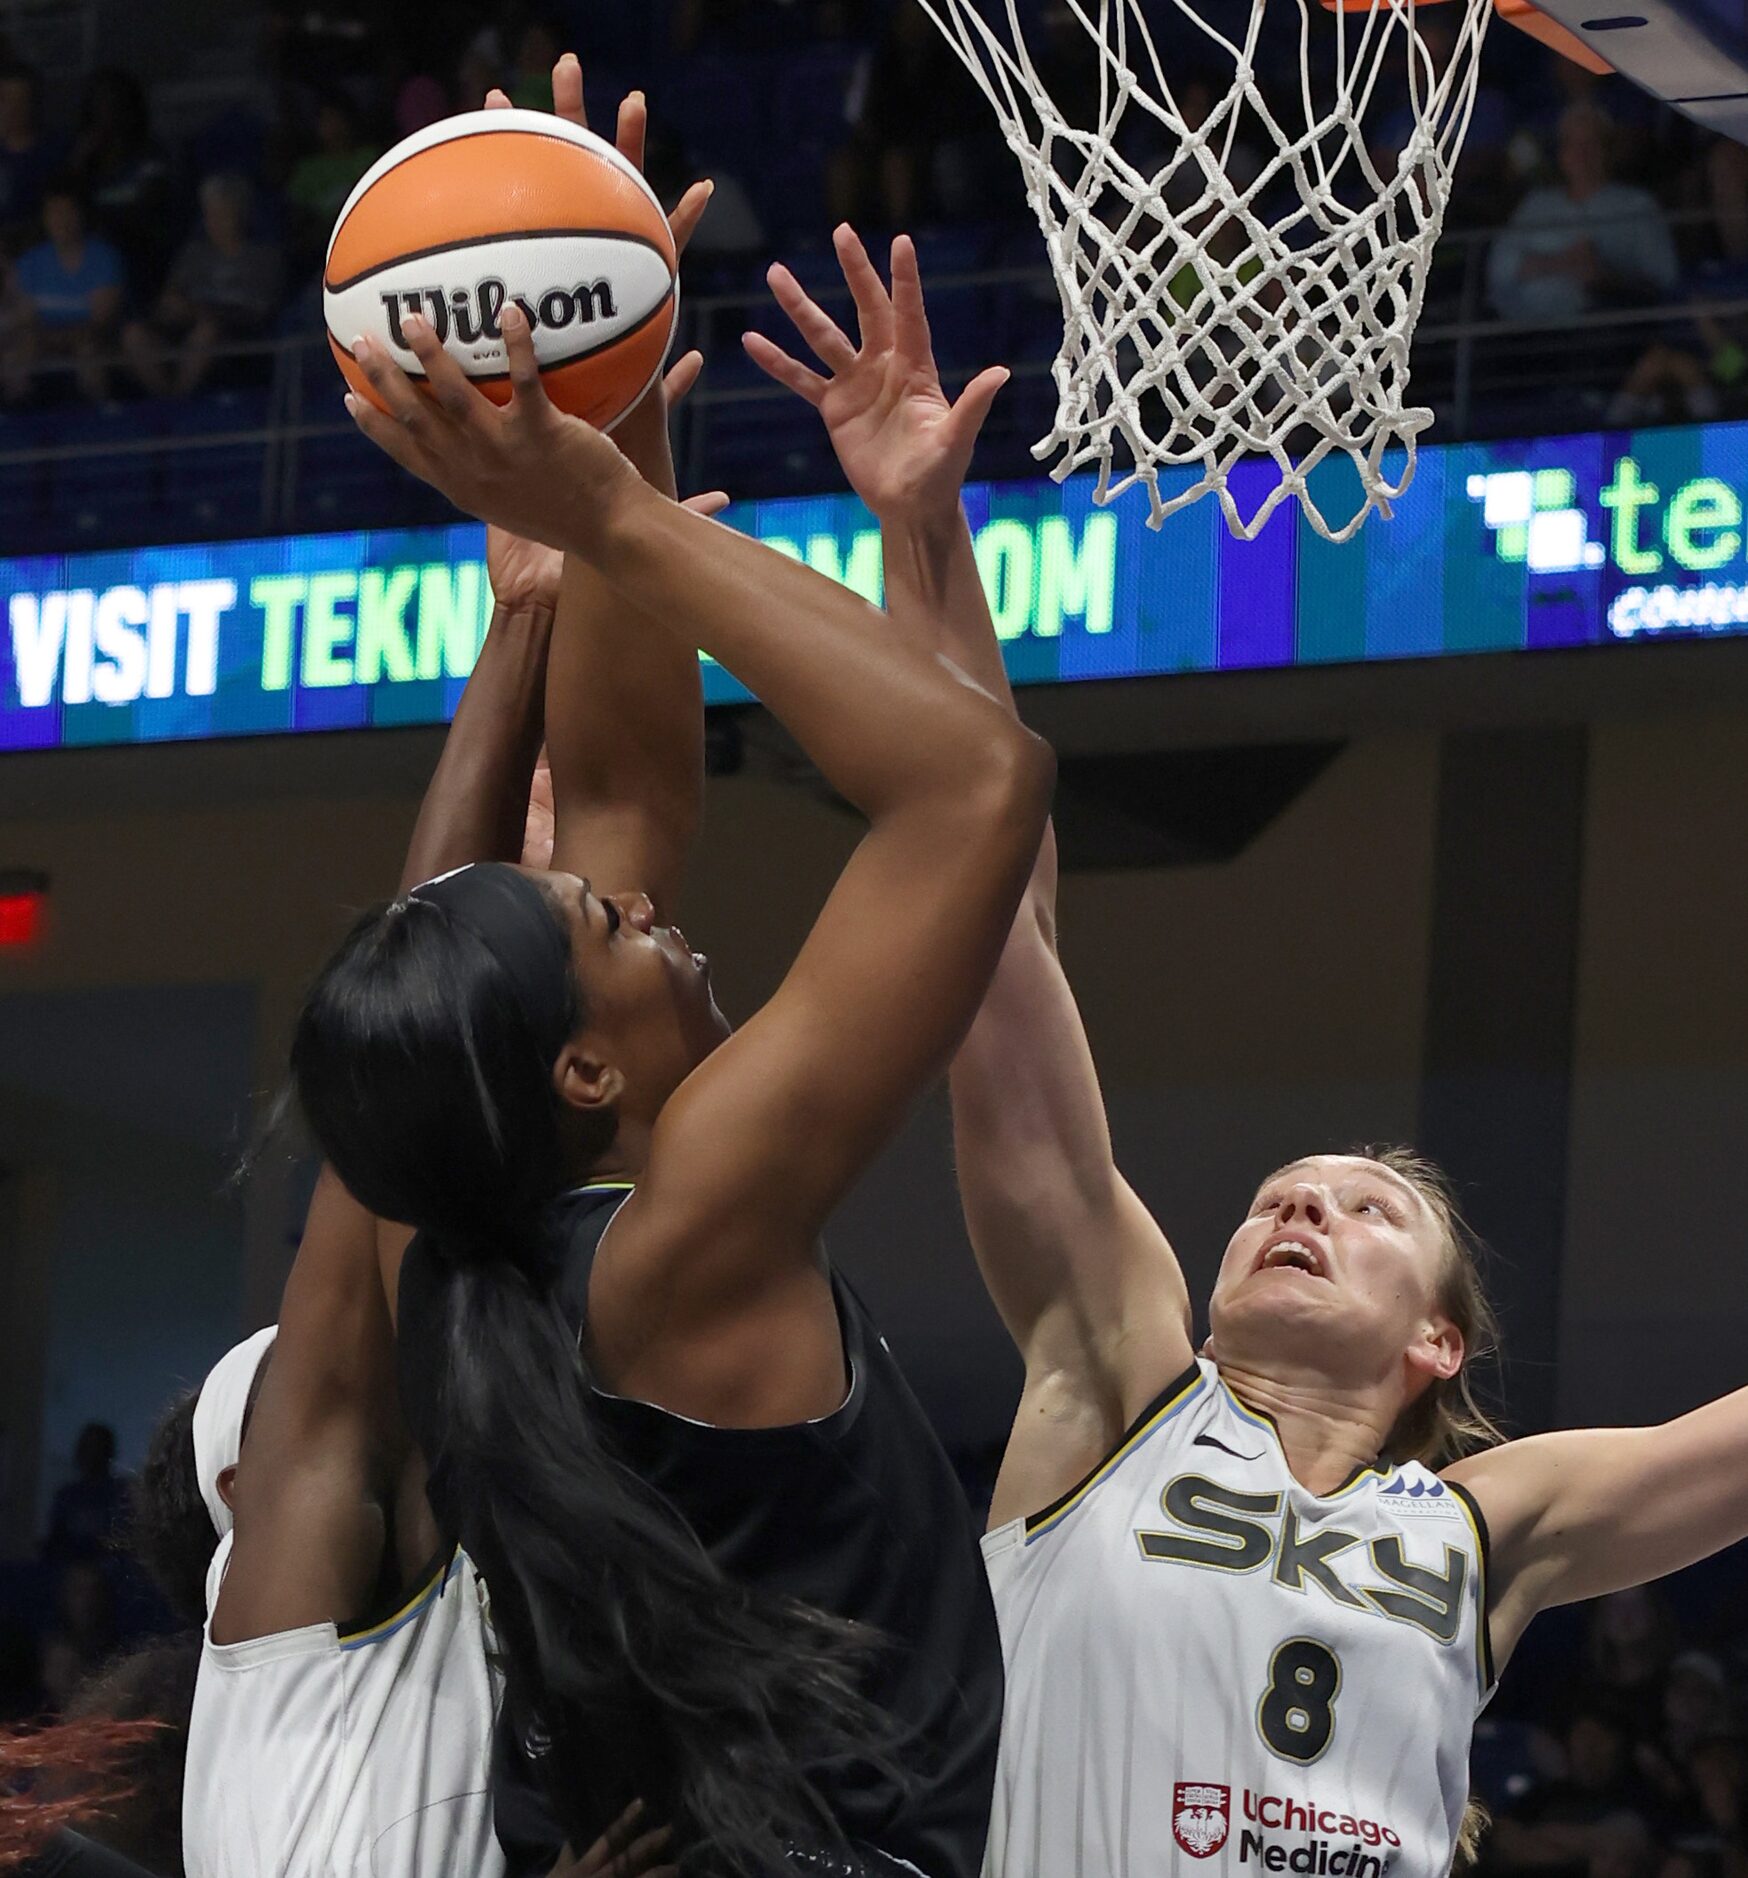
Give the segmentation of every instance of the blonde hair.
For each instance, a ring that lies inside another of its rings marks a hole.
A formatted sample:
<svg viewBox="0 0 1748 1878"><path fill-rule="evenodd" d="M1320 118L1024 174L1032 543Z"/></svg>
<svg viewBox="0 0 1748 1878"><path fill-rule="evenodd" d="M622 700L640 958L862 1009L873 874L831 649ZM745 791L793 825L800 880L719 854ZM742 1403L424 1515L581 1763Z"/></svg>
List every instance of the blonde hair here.
<svg viewBox="0 0 1748 1878"><path fill-rule="evenodd" d="M1435 1380L1400 1416L1385 1446L1392 1460L1415 1460L1435 1470L1467 1453L1502 1442L1506 1437L1473 1395L1472 1367L1498 1353L1499 1325L1482 1279L1483 1246L1462 1214L1453 1186L1445 1171L1429 1159L1401 1146L1384 1146L1361 1151L1409 1184L1428 1207L1439 1229L1444 1257L1437 1302L1464 1339L1464 1361L1453 1378ZM1478 1863L1484 1836L1493 1821L1485 1804L1471 1793L1459 1827L1451 1865L1452 1875L1469 1873Z"/></svg>
<svg viewBox="0 0 1748 1878"><path fill-rule="evenodd" d="M1452 1874L1464 1873L1473 1868L1479 1861L1481 1842L1492 1821L1490 1811L1479 1798L1471 1795L1467 1803L1454 1848L1451 1869Z"/></svg>
<svg viewBox="0 0 1748 1878"><path fill-rule="evenodd" d="M1386 1168L1412 1187L1430 1211L1441 1236L1443 1261L1437 1303L1463 1338L1464 1358L1455 1376L1436 1380L1401 1413L1385 1444L1385 1457L1394 1462L1415 1461L1436 1470L1463 1455L1502 1442L1505 1436L1474 1395L1472 1373L1477 1363L1497 1354L1499 1325L1484 1288L1481 1244L1463 1217L1452 1183L1437 1164L1405 1147L1385 1146L1356 1149L1356 1154Z"/></svg>

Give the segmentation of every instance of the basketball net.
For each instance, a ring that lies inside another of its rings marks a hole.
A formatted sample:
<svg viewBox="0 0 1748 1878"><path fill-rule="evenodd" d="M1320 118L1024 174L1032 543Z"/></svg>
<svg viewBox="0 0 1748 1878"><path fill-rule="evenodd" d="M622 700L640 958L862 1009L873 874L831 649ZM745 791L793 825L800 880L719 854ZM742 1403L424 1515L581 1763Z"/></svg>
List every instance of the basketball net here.
<svg viewBox="0 0 1748 1878"><path fill-rule="evenodd" d="M1047 242L1066 327L1053 372L1059 402L1053 429L1034 454L1060 453L1055 479L1096 466L1101 505L1141 482L1151 498L1150 526L1212 492L1235 536L1253 539L1282 501L1295 497L1320 535L1343 542L1408 488L1430 409L1409 404L1409 352L1473 99L1491 0L1453 0L1454 47L1441 71L1416 28L1413 0L1363 0L1350 12L1297 0L1300 81L1293 96L1264 97L1255 61L1265 0L1060 0L1097 49L1098 121L1068 123L1029 51L1015 0L919 0L994 104ZM1166 72L1182 68L1185 44L1231 79L1199 123L1184 116ZM1345 453L1359 474L1359 508L1349 517L1326 518L1306 484L1317 465ZM1410 132L1389 173L1379 174L1362 128L1405 106ZM1270 457L1280 473L1246 519L1230 486L1235 468L1249 457ZM1147 11L1175 28L1169 49L1149 25ZM1261 166L1229 167L1244 147ZM1132 162L1120 143L1153 152ZM1181 486L1173 470L1201 471Z"/></svg>

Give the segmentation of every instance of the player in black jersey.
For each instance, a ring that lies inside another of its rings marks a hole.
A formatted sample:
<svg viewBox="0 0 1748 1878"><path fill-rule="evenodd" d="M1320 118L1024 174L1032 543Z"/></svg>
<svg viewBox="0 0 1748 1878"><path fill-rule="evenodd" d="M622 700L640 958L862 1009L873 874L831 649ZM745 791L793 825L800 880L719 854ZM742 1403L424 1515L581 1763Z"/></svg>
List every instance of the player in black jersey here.
<svg viewBox="0 0 1748 1878"><path fill-rule="evenodd" d="M421 1232L402 1275L400 1331L408 1411L433 1463L432 1496L484 1573L548 1799L573 1838L643 1796L692 1870L876 1870L971 1878L982 1855L1000 1699L999 1649L976 1546L950 1470L859 1304L819 1253L818 1232L838 1199L950 1055L983 992L1043 827L1052 767L1046 750L950 666L894 641L871 608L803 567L688 516L638 481L610 439L554 411L541 391L524 322L505 317L514 402L489 406L421 326L409 334L436 396L425 400L378 347L359 356L389 414L353 406L366 434L470 511L571 551L614 613L612 654L576 650L596 681L627 684L644 647L664 646L668 686L700 642L761 696L870 826L778 994L732 1037L715 1009L707 966L667 922L666 881L608 873L597 841L580 879L568 861L563 706L549 711L561 832L554 872L478 868L427 885L364 918L313 988L297 1028L293 1073L319 1141L361 1201ZM597 827L643 800L651 764L630 736L591 789ZM1001 379L990 374L956 408L966 454Z"/></svg>

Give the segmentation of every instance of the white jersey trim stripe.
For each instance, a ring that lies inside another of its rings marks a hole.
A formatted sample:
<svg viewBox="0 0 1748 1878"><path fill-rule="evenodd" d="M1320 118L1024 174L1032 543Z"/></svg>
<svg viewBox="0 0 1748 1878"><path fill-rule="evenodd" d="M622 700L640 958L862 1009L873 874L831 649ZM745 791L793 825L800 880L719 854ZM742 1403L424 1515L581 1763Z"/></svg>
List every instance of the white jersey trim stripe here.
<svg viewBox="0 0 1748 1878"><path fill-rule="evenodd" d="M1478 1505L1465 1487L1448 1479L1445 1483L1459 1505L1475 1539L1477 1560L1475 1590L1477 1607L1476 1628L1477 1681L1480 1694L1485 1699L1490 1695L1497 1681L1493 1660L1490 1631L1488 1578L1490 1538Z"/></svg>
<svg viewBox="0 0 1748 1878"><path fill-rule="evenodd" d="M443 1569L434 1573L425 1585L398 1611L378 1624L356 1632L340 1634L338 1641L342 1650L351 1651L380 1643L414 1620L441 1594L461 1567L463 1554L458 1548Z"/></svg>

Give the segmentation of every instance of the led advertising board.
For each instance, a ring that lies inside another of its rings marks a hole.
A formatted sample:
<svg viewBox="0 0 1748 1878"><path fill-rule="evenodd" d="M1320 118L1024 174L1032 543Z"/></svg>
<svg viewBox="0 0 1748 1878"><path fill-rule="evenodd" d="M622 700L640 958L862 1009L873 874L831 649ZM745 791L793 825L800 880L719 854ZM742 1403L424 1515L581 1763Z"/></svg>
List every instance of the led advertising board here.
<svg viewBox="0 0 1748 1878"><path fill-rule="evenodd" d="M1252 544L1230 538L1213 503L1199 504L1152 533L1142 500L1097 508L1090 478L975 485L966 494L978 557L1015 682L1037 684L1559 647L1748 631L1748 424L1429 447L1392 521L1375 520L1343 547L1320 540L1287 505ZM358 729L448 721L492 610L481 527L466 524L0 560L0 750ZM730 523L879 601L883 576L878 531L855 498L843 494L736 505ZM706 661L706 697L715 704L748 697L728 672ZM1319 475L1352 476L1344 461Z"/></svg>

